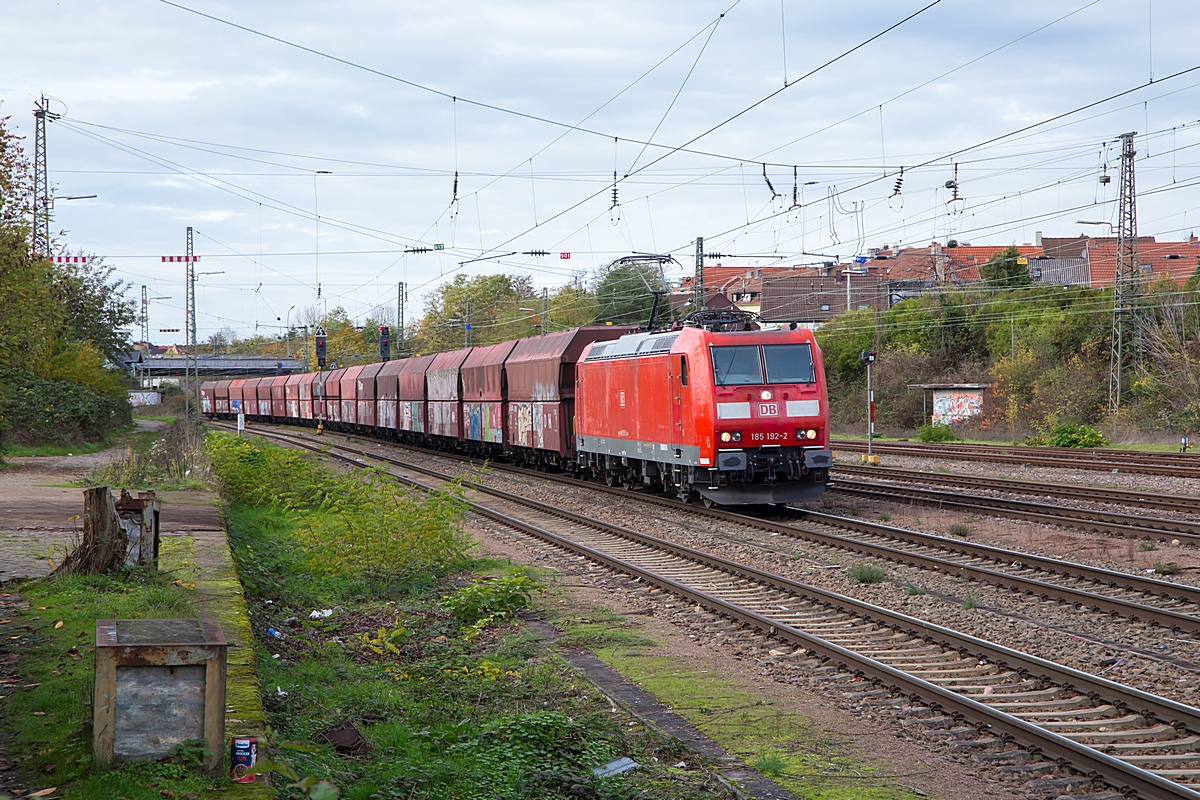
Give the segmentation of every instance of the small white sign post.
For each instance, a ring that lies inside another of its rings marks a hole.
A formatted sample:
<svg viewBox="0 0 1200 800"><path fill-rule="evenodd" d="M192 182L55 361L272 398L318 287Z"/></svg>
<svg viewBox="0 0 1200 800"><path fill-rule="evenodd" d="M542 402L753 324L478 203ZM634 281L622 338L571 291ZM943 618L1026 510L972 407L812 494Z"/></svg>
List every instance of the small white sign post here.
<svg viewBox="0 0 1200 800"><path fill-rule="evenodd" d="M245 428L245 417L244 413L238 413L237 418L237 427L240 437Z"/></svg>

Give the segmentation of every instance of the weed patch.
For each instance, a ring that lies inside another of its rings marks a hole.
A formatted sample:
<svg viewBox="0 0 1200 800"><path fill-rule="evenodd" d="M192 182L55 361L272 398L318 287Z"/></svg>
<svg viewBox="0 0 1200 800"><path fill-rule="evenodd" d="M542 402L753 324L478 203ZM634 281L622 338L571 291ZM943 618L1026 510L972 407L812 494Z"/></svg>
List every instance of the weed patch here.
<svg viewBox="0 0 1200 800"><path fill-rule="evenodd" d="M963 537L969 537L973 530L967 525L963 523L952 523L947 529L947 533L952 536Z"/></svg>
<svg viewBox="0 0 1200 800"><path fill-rule="evenodd" d="M856 583L865 584L874 584L883 582L887 576L886 571L875 565L865 561L859 561L850 567L848 573L849 578Z"/></svg>

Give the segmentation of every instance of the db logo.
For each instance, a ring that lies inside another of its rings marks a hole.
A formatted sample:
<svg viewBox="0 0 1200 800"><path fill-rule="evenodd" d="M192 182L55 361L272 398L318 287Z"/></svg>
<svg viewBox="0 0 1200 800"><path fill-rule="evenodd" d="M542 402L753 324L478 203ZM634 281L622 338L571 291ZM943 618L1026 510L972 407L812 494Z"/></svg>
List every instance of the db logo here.
<svg viewBox="0 0 1200 800"><path fill-rule="evenodd" d="M759 415L764 417L767 416L778 416L778 403L759 403Z"/></svg>

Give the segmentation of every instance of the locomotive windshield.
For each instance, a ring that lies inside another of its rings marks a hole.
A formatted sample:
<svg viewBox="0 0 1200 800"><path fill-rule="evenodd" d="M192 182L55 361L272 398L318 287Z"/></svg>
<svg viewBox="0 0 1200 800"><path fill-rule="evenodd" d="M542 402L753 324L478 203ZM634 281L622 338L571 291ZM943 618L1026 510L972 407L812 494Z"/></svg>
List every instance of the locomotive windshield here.
<svg viewBox="0 0 1200 800"><path fill-rule="evenodd" d="M716 385L763 384L763 363L766 367L766 384L810 384L816 380L811 346L806 344L758 345L720 346L712 348L714 376Z"/></svg>
<svg viewBox="0 0 1200 800"><path fill-rule="evenodd" d="M722 385L761 384L763 375L758 345L747 345L745 346L721 346L712 348L712 354L715 384Z"/></svg>
<svg viewBox="0 0 1200 800"><path fill-rule="evenodd" d="M814 382L814 366L811 347L807 344L784 344L780 345L764 345L763 350L768 384L806 384Z"/></svg>

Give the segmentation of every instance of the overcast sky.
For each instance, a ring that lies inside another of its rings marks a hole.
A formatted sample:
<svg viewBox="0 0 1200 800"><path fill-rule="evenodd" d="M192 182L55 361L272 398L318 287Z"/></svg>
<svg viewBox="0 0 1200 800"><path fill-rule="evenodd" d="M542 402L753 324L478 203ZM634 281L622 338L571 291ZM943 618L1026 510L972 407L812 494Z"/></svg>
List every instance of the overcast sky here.
<svg viewBox="0 0 1200 800"><path fill-rule="evenodd" d="M1138 130L1139 232L1171 240L1200 227L1199 72L1167 77L1200 64L1195 4L1186 0L944 0L870 42L929 2L772 0L445 2L438 3L180 0L217 21L157 0L6 0L0 67L0 107L32 145L34 101L44 93L64 116L48 128L49 176L58 196L98 194L93 200L59 201L54 216L70 251L101 254L130 282L169 299L151 303L151 339L161 344L181 339L158 329L183 327L183 266L159 261L184 252L186 226L193 226L201 273L197 302L199 337L229 325L243 336L270 331L318 302L356 317L394 312L399 280L410 286L408 317L418 316L426 293L456 273L518 272L552 288L633 251L674 254L676 278L692 268L695 236L725 264L798 264L890 244L926 245L933 239L1004 245L1108 229L1075 224L1078 219L1114 220L1120 133ZM983 147L979 144L1147 83L1156 84ZM687 146L695 152L672 151L777 92L773 97ZM945 186L957 164L958 201ZM438 244L445 248L422 255L402 251ZM863 43L847 57L804 76ZM613 171L621 178L613 207ZM1099 184L1106 163L1113 182Z"/></svg>

